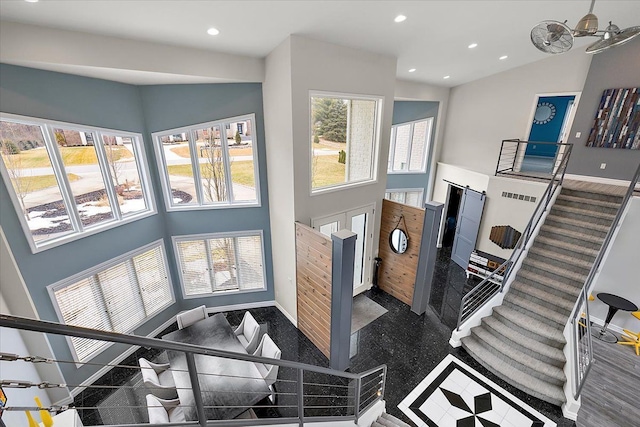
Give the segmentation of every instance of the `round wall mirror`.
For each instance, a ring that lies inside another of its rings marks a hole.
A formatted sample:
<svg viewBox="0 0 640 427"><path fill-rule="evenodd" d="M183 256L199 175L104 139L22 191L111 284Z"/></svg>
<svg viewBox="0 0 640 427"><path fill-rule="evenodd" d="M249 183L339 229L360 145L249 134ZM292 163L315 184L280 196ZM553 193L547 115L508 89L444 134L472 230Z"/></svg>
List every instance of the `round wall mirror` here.
<svg viewBox="0 0 640 427"><path fill-rule="evenodd" d="M393 252L400 254L406 252L408 244L408 239L406 233L402 229L396 228L391 233L389 238L390 246Z"/></svg>

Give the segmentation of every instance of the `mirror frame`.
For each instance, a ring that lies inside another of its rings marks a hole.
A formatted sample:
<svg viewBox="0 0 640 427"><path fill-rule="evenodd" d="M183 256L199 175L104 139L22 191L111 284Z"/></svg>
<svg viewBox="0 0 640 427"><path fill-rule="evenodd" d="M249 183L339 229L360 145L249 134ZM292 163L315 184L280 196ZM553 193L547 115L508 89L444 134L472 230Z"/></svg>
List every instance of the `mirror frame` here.
<svg viewBox="0 0 640 427"><path fill-rule="evenodd" d="M402 254L406 252L408 248L409 238L406 232L400 228L394 228L391 232L389 236L389 244L392 251L397 254ZM395 248L393 241L394 234L396 231L400 232L403 237L404 237L405 245L404 250L400 251L400 250Z"/></svg>

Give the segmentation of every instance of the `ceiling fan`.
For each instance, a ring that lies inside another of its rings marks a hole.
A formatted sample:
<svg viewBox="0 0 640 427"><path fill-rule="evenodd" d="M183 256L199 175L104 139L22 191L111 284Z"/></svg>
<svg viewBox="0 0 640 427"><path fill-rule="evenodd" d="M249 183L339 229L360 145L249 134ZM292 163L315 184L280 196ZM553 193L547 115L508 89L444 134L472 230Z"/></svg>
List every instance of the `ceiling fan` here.
<svg viewBox="0 0 640 427"><path fill-rule="evenodd" d="M586 52L592 54L596 54L610 48L624 44L640 34L640 26L633 26L622 30L616 25L610 22L605 30L598 30L598 18L593 12L595 0L592 0L589 13L580 19L576 26L572 31L566 24L567 21L562 22L550 20L543 21L534 26L531 32L531 40L535 47L543 52L553 54L566 52L572 48L575 37L597 37L600 39L587 48Z"/></svg>

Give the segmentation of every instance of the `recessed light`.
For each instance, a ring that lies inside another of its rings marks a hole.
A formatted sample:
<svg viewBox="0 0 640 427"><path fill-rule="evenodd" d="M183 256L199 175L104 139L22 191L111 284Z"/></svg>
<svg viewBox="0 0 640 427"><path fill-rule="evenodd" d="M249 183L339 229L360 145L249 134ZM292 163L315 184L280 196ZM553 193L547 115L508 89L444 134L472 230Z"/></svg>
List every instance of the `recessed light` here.
<svg viewBox="0 0 640 427"><path fill-rule="evenodd" d="M39 1L40 0L24 0L27 2L31 3L35 3Z"/></svg>
<svg viewBox="0 0 640 427"><path fill-rule="evenodd" d="M412 68L407 71L410 73L412 73L416 71L416 68Z"/></svg>
<svg viewBox="0 0 640 427"><path fill-rule="evenodd" d="M407 17L403 15L399 15L395 17L394 22L399 23L404 21L408 18Z"/></svg>
<svg viewBox="0 0 640 427"><path fill-rule="evenodd" d="M444 76L443 79L448 79L451 77L448 75L446 76Z"/></svg>
<svg viewBox="0 0 640 427"><path fill-rule="evenodd" d="M469 45L468 48L471 49L472 49L478 46L478 44L477 43L473 43Z"/></svg>
<svg viewBox="0 0 640 427"><path fill-rule="evenodd" d="M504 56L499 57L499 60L504 60L508 58L508 56L506 55L502 55Z"/></svg>
<svg viewBox="0 0 640 427"><path fill-rule="evenodd" d="M219 30L213 27L212 27L207 30L207 32L208 34L214 36L219 34L220 32Z"/></svg>

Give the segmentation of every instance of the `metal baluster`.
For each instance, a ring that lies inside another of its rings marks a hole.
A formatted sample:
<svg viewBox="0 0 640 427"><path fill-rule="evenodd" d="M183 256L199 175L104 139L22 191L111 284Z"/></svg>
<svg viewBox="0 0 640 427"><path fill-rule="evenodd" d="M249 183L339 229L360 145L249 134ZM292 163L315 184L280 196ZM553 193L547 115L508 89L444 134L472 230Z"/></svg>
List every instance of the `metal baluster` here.
<svg viewBox="0 0 640 427"><path fill-rule="evenodd" d="M198 417L199 422L202 427L206 427L207 423L207 419L204 408L197 371L194 354L188 352L184 354L186 355L187 366L191 383L193 393Z"/></svg>
<svg viewBox="0 0 640 427"><path fill-rule="evenodd" d="M357 378L355 384L355 406L354 408L355 422L357 425L360 412L360 405L361 389L362 381L361 383L361 378Z"/></svg>
<svg viewBox="0 0 640 427"><path fill-rule="evenodd" d="M304 385L303 381L304 371L301 367L298 370L297 382L298 388L298 409L299 427L303 427L304 423Z"/></svg>

